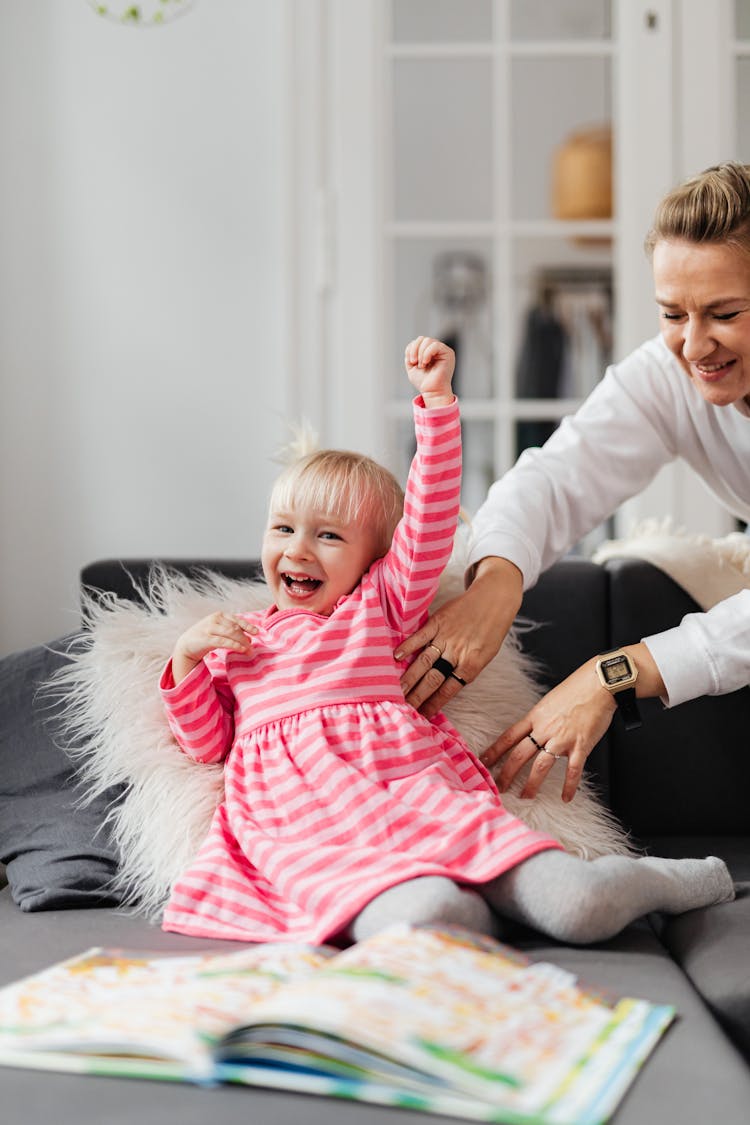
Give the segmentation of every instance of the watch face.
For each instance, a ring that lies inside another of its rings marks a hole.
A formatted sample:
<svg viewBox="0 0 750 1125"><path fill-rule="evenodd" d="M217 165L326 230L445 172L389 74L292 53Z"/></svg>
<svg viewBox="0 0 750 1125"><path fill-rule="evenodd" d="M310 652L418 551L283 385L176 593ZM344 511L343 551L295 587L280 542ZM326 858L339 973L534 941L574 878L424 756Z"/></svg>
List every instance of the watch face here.
<svg viewBox="0 0 750 1125"><path fill-rule="evenodd" d="M633 673L630 663L626 657L621 654L610 659L602 660L601 665L601 669L606 684L613 686L632 679Z"/></svg>

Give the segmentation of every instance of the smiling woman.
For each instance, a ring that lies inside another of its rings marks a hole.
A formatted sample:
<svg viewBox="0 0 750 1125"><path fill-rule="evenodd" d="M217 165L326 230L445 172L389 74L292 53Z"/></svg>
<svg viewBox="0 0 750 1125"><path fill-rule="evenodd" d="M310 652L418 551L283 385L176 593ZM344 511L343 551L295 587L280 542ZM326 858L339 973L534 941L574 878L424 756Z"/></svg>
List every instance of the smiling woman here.
<svg viewBox="0 0 750 1125"><path fill-rule="evenodd" d="M741 399L750 402L750 254L731 245L695 244L684 241L662 241L656 245L653 256L653 267L658 305L661 311L663 339L706 400L718 406L730 405Z"/></svg>
<svg viewBox="0 0 750 1125"><path fill-rule="evenodd" d="M690 181L666 197L660 205L645 244L652 261L656 300L660 309L662 337L706 401L722 407L750 398L750 179L746 166L725 164Z"/></svg>
<svg viewBox="0 0 750 1125"><path fill-rule="evenodd" d="M522 593L577 541L650 482L663 465L681 456L735 518L750 521L750 166L728 163L710 169L674 189L659 205L645 245L652 261L661 332L613 367L575 415L566 419L542 449L526 450L515 467L494 485L475 519L469 562L470 588L440 611L400 649L405 656L434 644L471 680L496 652L519 608ZM619 657L631 670L627 693L603 682L595 670L603 654L596 654L497 739L484 758L489 766L503 760L499 783L506 788L524 764L534 761L523 795L532 798L557 758L568 759L563 799L574 794L588 756L619 710L629 728L638 724L633 697L659 696L668 708L702 695L730 693L750 683L750 591L743 590L704 613L689 615L677 628L641 639L623 636ZM462 688L451 679L438 688L421 675L423 660L416 659L403 679L409 700L432 715Z"/></svg>
<svg viewBox="0 0 750 1125"><path fill-rule="evenodd" d="M698 244L683 240L662 240L656 244L653 254L653 269L657 300L662 321L662 337L705 400L717 406L730 405L740 400L750 401L750 252L729 244L712 243Z"/></svg>

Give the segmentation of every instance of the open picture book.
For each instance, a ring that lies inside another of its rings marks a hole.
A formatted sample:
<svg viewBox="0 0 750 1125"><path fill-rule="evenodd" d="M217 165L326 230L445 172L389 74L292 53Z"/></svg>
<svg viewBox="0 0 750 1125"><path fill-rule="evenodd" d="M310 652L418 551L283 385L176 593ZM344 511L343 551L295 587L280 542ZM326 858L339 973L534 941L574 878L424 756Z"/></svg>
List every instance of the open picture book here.
<svg viewBox="0 0 750 1125"><path fill-rule="evenodd" d="M604 997L579 986L571 974L547 962L533 963L507 946L463 930L396 926L346 949L283 944L256 945L225 952L161 955L95 948L0 990L0 1065L111 1075L271 1087L406 1107L484 1121L588 1125L607 1119L675 1014L672 1008L640 1000Z"/></svg>

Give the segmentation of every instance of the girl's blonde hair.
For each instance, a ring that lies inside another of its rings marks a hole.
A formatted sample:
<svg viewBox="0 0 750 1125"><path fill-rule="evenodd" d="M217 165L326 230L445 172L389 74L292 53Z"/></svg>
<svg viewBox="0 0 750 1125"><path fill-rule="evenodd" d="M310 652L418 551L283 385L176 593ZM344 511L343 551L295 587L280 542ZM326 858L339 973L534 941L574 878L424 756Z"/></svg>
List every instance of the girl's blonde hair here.
<svg viewBox="0 0 750 1125"><path fill-rule="evenodd" d="M663 240L681 239L697 243L722 243L733 245L750 254L750 165L726 162L710 168L686 181L667 194L658 205L653 223L645 241L645 249L650 258L656 244Z"/></svg>
<svg viewBox="0 0 750 1125"><path fill-rule="evenodd" d="M345 523L370 523L376 535L377 557L384 555L389 548L396 527L403 513L404 493L394 475L371 458L354 452L338 450L317 450L293 462L278 476L271 493L269 509L276 512L292 511L303 507L331 515Z"/></svg>

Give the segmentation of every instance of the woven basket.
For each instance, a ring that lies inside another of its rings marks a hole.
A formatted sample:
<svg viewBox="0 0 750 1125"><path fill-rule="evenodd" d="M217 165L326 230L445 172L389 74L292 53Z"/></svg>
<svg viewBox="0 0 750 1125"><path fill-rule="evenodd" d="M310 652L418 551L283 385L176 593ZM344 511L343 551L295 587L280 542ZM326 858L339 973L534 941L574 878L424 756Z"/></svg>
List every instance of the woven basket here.
<svg viewBox="0 0 750 1125"><path fill-rule="evenodd" d="M556 218L566 220L606 219L612 216L612 132L609 126L603 125L575 132L554 152L552 183L552 211Z"/></svg>

